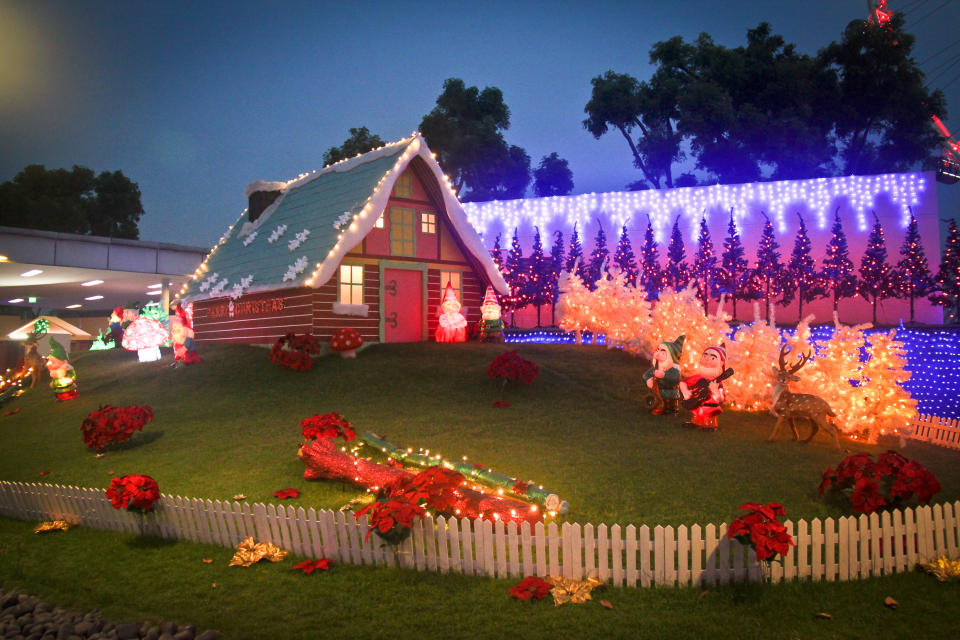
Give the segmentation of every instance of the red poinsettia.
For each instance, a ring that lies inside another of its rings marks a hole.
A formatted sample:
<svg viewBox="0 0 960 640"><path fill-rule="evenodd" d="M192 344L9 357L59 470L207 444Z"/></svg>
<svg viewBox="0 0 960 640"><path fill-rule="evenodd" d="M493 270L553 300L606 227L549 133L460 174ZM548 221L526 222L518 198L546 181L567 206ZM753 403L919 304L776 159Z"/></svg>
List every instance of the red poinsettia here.
<svg viewBox="0 0 960 640"><path fill-rule="evenodd" d="M899 507L915 495L919 503L926 503L942 488L934 475L919 463L908 459L893 450L880 455L875 462L869 453L860 453L846 457L837 466L836 470L830 467L824 471L818 491L821 496L827 493L849 500L853 512L871 514L879 509Z"/></svg>
<svg viewBox="0 0 960 640"><path fill-rule="evenodd" d="M299 423L304 438L308 439L329 437L330 438L342 437L348 442L353 441L355 437L355 431L350 423L337 413L328 413L323 415L317 414L306 418Z"/></svg>
<svg viewBox="0 0 960 640"><path fill-rule="evenodd" d="M273 495L277 498L280 499L297 498L299 495L299 490L292 488L287 488L276 491Z"/></svg>
<svg viewBox="0 0 960 640"><path fill-rule="evenodd" d="M154 418L151 407L134 405L126 407L116 407L109 405L101 405L99 409L88 414L81 425L81 430L85 444L99 452L111 445L124 442L130 438L134 431L142 430L143 426Z"/></svg>
<svg viewBox="0 0 960 640"><path fill-rule="evenodd" d="M536 576L528 576L515 586L509 589L509 595L522 601L538 600L543 599L550 591L553 588L552 584Z"/></svg>
<svg viewBox="0 0 960 640"><path fill-rule="evenodd" d="M513 492L519 495L525 495L527 490L529 487L529 483L522 481L517 481L512 488Z"/></svg>
<svg viewBox="0 0 960 640"><path fill-rule="evenodd" d="M516 350L499 355L488 366L488 376L492 378L497 378L502 379L505 383L512 380L520 380L530 385L539 373L539 367L534 363L519 356Z"/></svg>
<svg viewBox="0 0 960 640"><path fill-rule="evenodd" d="M758 562L774 560L777 555L784 556L787 552L790 545L795 545L794 541L778 517L785 515L785 509L779 503L768 503L764 505L753 503L745 503L737 509L750 512L735 518L729 527L727 533L728 538L736 539L743 544L751 546L755 551Z"/></svg>
<svg viewBox="0 0 960 640"><path fill-rule="evenodd" d="M312 355L320 354L320 346L316 339L309 334L297 335L291 332L278 339L271 349L270 354L271 361L288 368L298 371L306 371L313 367Z"/></svg>
<svg viewBox="0 0 960 640"><path fill-rule="evenodd" d="M111 501L112 506L116 509L124 509L134 511L146 512L151 510L155 501L161 497L157 482L151 477L147 475L132 474L113 478L109 487L106 491L106 495Z"/></svg>
<svg viewBox="0 0 960 640"><path fill-rule="evenodd" d="M454 511L458 502L456 490L463 482L463 475L453 470L437 466L428 469L414 476L402 476L379 491L377 500L355 514L357 518L369 512L370 520L366 540L372 531L389 542L396 544L403 541L411 531L414 517L420 517L426 514L425 506L440 511Z"/></svg>
<svg viewBox="0 0 960 640"><path fill-rule="evenodd" d="M322 558L318 560L308 560L295 565L290 569L295 570L300 570L305 574L309 575L318 570L324 571L329 570L330 562L327 558Z"/></svg>

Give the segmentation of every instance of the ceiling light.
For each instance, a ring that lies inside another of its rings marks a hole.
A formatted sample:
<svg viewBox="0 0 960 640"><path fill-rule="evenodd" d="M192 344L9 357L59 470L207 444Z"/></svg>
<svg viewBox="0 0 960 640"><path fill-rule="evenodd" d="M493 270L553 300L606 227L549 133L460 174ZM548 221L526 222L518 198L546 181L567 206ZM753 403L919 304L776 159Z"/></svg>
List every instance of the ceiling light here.
<svg viewBox="0 0 960 640"><path fill-rule="evenodd" d="M81 283L81 286L87 287L101 284L105 281L97 279L99 280L92 280L87 282Z"/></svg>
<svg viewBox="0 0 960 640"><path fill-rule="evenodd" d="M20 274L21 277L30 277L35 276L43 272L42 270L36 269L32 269L27 271Z"/></svg>
<svg viewBox="0 0 960 640"><path fill-rule="evenodd" d="M163 293L160 291L153 290L152 291L148 291L147 290L146 295L160 295Z"/></svg>
<svg viewBox="0 0 960 640"><path fill-rule="evenodd" d="M8 261L8 257L4 255L0 255L0 262L6 262Z"/></svg>
<svg viewBox="0 0 960 640"><path fill-rule="evenodd" d="M8 303L14 304L23 302L25 300L22 298L16 298L14 299L8 300Z"/></svg>
<svg viewBox="0 0 960 640"><path fill-rule="evenodd" d="M69 305L64 308L68 309L74 309L82 307L82 305L80 304L72 304L74 305Z"/></svg>
<svg viewBox="0 0 960 640"><path fill-rule="evenodd" d="M92 296L84 298L85 300L90 301L98 300L103 299L104 296L100 295L94 295L96 296Z"/></svg>
<svg viewBox="0 0 960 640"><path fill-rule="evenodd" d="M161 288L163 285L161 283L157 283L157 284L148 285L147 289L154 289Z"/></svg>

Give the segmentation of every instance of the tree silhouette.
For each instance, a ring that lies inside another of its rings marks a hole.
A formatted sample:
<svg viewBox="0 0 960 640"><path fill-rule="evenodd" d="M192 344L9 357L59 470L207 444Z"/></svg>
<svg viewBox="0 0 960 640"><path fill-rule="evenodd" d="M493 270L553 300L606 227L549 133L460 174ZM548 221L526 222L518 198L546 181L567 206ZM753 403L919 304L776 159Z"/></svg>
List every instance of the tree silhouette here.
<svg viewBox="0 0 960 640"><path fill-rule="evenodd" d="M555 151L542 158L538 167L533 171L535 195L539 197L560 196L568 195L574 189L573 176L566 160L559 157Z"/></svg>
<svg viewBox="0 0 960 640"><path fill-rule="evenodd" d="M606 267L605 263L609 255L605 233L598 219L598 230L595 240L595 245L590 257L585 273L587 278L585 283L590 290L595 290L597 281L606 274Z"/></svg>

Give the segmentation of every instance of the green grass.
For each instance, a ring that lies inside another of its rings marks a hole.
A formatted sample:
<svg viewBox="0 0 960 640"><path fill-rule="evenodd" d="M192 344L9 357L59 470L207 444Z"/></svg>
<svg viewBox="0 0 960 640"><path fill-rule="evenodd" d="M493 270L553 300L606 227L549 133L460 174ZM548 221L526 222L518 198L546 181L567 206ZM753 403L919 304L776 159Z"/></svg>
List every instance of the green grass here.
<svg viewBox="0 0 960 640"><path fill-rule="evenodd" d="M679 428L682 418L655 418L645 413L640 375L647 364L623 353L594 347L519 345L520 354L539 363L542 372L532 386L507 388L508 409L493 408L500 386L486 377L486 366L504 346L415 344L373 346L353 361L323 357L310 372L298 373L271 364L263 348L237 346L203 347L204 364L182 369L140 363L123 351L85 353L74 358L81 397L60 405L42 385L3 408L20 408L19 414L0 418L0 479L106 488L112 475L147 473L156 478L165 494L226 499L243 492L249 501L271 501L274 490L294 486L303 492L293 505L337 508L363 492L334 483L304 481L297 453L300 420L315 413L340 412L360 430L374 431L400 446L423 447L450 457L466 456L502 472L538 482L570 502L569 521L599 524L704 524L729 521L743 501L780 501L792 519L847 515L837 506L822 502L815 494L822 470L843 458L824 434L807 447L791 441L764 442L774 422L769 415L724 412L716 435ZM913 574L846 584L749 585L713 590L700 600L694 589L609 589L603 594L616 608L519 603L505 596L512 582L366 567L337 566L328 574L306 577L287 570L293 561L248 569L226 568L231 550L184 543L146 542L119 534L75 529L65 534L33 535L29 524L0 519L0 584L28 589L61 604L83 608L98 607L115 620L170 619L222 630L229 637L383 637L408 632L435 637L460 637L479 632L495 637L599 636L624 637L899 637L921 629L932 637L953 634L936 612L954 604L958 587ZM150 404L157 417L126 444L98 458L82 443L79 428L85 414L101 405ZM903 452L934 471L944 488L936 501L960 500L960 469L955 452L912 443ZM886 594L902 602L897 612L881 606ZM849 450L879 452L884 448L847 444ZM833 620L814 620L818 611L832 612ZM216 559L210 566L199 562L203 555Z"/></svg>

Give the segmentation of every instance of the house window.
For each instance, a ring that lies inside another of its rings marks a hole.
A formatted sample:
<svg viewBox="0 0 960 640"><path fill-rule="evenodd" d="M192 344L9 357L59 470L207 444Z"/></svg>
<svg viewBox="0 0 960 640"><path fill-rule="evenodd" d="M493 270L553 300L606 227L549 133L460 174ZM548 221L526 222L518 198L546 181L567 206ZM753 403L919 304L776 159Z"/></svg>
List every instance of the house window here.
<svg viewBox="0 0 960 640"><path fill-rule="evenodd" d="M384 220L383 213L381 213L381 214L377 219L375 222L375 227L378 228L383 229L385 225Z"/></svg>
<svg viewBox="0 0 960 640"><path fill-rule="evenodd" d="M405 173L400 175L394 185L393 191L393 195L397 197L411 198L413 195L413 188L411 175Z"/></svg>
<svg viewBox="0 0 960 640"><path fill-rule="evenodd" d="M352 265L340 264L339 302L343 304L363 304L363 275L364 267L361 265Z"/></svg>
<svg viewBox="0 0 960 640"><path fill-rule="evenodd" d="M436 234L436 213L421 212L421 231L426 234Z"/></svg>
<svg viewBox="0 0 960 640"><path fill-rule="evenodd" d="M462 284L462 273L459 271L440 271L441 303L446 290L446 286L449 281L459 302L463 305Z"/></svg>
<svg viewBox="0 0 960 640"><path fill-rule="evenodd" d="M415 256L415 210L403 207L391 207L391 228L390 232L391 240L391 254L401 256Z"/></svg>

